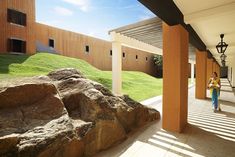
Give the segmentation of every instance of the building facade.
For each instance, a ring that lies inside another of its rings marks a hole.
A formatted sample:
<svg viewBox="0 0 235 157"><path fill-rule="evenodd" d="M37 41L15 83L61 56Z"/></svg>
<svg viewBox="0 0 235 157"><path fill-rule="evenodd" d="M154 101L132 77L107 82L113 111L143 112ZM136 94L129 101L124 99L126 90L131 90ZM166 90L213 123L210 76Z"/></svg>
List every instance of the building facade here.
<svg viewBox="0 0 235 157"><path fill-rule="evenodd" d="M65 56L77 58L81 59L86 61L92 65L102 70L111 70L112 66L112 46L111 42L99 39L81 34L49 26L42 24L36 22L35 15L35 0L0 0L0 31L1 35L0 42L0 53L13 53L22 54L26 53L31 55L37 52L44 52L57 53ZM139 71L147 73L153 75L156 71L153 62L153 54L131 48L126 47L122 47L123 55L123 70Z"/></svg>
<svg viewBox="0 0 235 157"><path fill-rule="evenodd" d="M31 54L35 53L36 47L34 40L35 42L35 33L34 33L36 23L35 22L35 1L33 0L1 0L0 3L0 32L1 36L0 41L0 52L2 53L13 52L28 52L26 53Z"/></svg>

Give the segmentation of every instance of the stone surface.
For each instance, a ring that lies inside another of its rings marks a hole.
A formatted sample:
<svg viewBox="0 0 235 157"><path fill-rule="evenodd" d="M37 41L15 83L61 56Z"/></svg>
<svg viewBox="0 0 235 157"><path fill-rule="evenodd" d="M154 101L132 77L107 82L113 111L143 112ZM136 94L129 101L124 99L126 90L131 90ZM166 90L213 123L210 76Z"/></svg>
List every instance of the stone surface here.
<svg viewBox="0 0 235 157"><path fill-rule="evenodd" d="M0 156L7 157L19 156L20 157L45 157L49 156L58 157L68 157L90 156L102 150L104 150L126 139L129 132L142 126L148 122L159 119L159 112L153 109L147 108L131 99L127 96L119 97L115 96L106 88L100 84L85 78L80 72L74 69L63 69L54 71L45 76L22 80L17 83L13 83L0 87Z"/></svg>

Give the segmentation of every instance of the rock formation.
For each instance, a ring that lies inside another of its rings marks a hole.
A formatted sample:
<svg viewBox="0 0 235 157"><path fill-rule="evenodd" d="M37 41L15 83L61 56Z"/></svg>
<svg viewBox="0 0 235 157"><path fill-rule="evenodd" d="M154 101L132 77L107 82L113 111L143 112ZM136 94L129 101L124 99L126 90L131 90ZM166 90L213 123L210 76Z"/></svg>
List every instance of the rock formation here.
<svg viewBox="0 0 235 157"><path fill-rule="evenodd" d="M119 97L115 96L106 88L100 84L86 78L78 71L74 69L61 69L50 73L46 76L23 79L11 84L0 87L0 157L74 157L91 156L99 151L104 150L124 140L129 132L144 125L148 122L159 119L159 112L153 109L148 108L134 101L127 96Z"/></svg>

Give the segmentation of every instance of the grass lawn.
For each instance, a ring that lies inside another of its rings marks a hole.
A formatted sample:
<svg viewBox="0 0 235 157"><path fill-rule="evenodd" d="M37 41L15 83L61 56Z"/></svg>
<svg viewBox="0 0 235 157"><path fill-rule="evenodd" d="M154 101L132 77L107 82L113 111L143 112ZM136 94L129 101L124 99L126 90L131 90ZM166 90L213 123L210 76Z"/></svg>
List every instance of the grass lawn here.
<svg viewBox="0 0 235 157"><path fill-rule="evenodd" d="M58 55L51 54L45 53L38 53L32 56L22 55L0 55L0 80L13 79L21 77L36 76L46 74L51 71L56 69L63 68L75 68L80 70L86 77L90 79L98 82L111 89L112 83L112 73L109 71L102 71L94 67L88 63L82 60L73 58L66 57ZM128 94L132 98L138 101L142 101L151 97L157 96L162 94L162 79L158 79L144 73L140 72L127 71L122 72L123 83L122 81L123 94Z"/></svg>

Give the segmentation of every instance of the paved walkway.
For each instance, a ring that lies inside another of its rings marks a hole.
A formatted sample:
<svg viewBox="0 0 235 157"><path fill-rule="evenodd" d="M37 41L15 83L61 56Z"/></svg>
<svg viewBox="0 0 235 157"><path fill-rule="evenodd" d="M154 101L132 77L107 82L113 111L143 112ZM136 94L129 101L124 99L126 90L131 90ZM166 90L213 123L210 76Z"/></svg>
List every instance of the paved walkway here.
<svg viewBox="0 0 235 157"><path fill-rule="evenodd" d="M222 112L214 113L212 110L210 99L204 100L199 100L195 99L195 87L189 88L189 104L188 111L189 109L188 121L189 123L183 134L172 133L161 129L161 125L162 121L160 120L145 127L133 134L125 141L119 145L112 148L97 155L96 157L177 157L181 156L188 157L235 157L235 94L229 85L228 80L221 80L222 85L220 101ZM149 105L161 111L161 102L152 103Z"/></svg>

